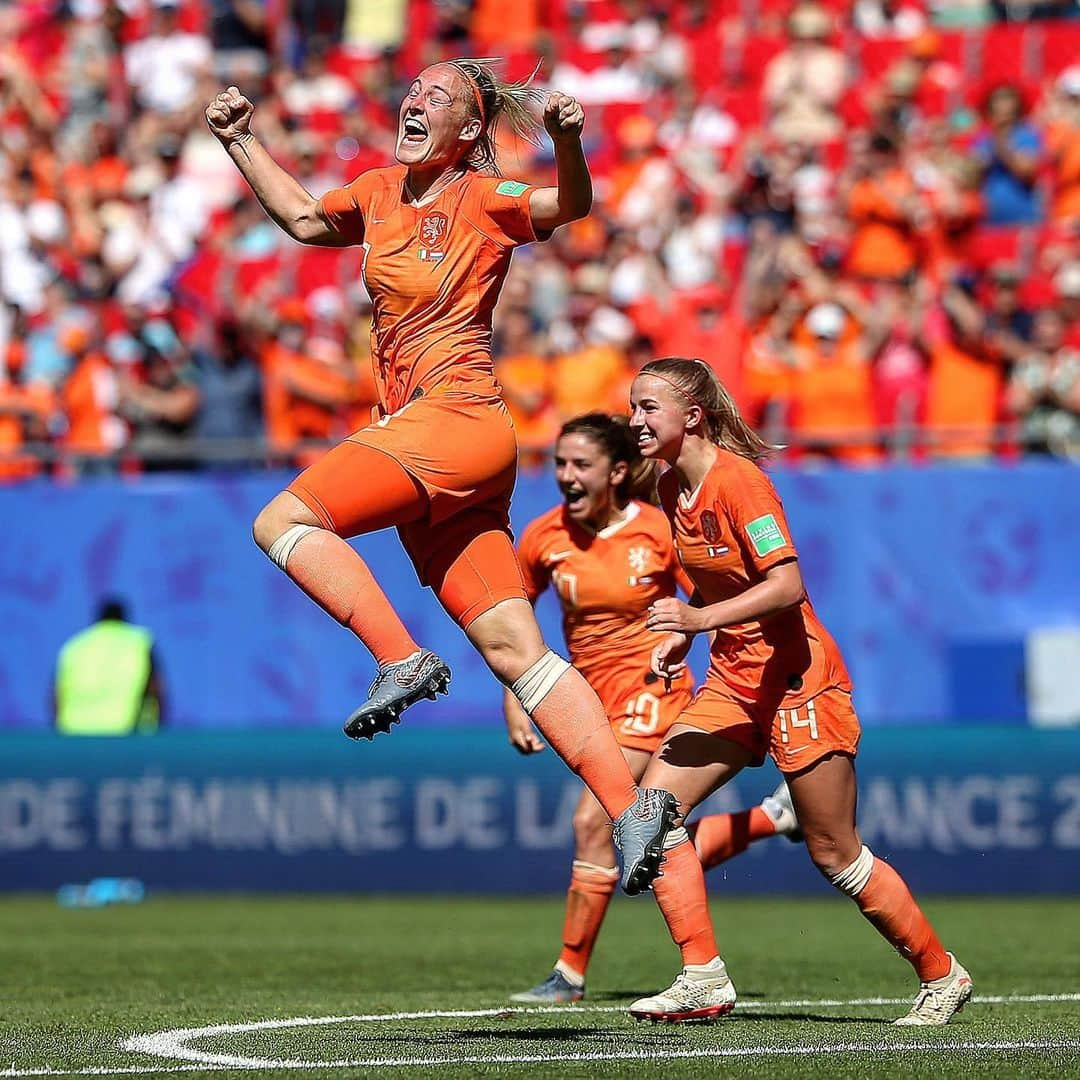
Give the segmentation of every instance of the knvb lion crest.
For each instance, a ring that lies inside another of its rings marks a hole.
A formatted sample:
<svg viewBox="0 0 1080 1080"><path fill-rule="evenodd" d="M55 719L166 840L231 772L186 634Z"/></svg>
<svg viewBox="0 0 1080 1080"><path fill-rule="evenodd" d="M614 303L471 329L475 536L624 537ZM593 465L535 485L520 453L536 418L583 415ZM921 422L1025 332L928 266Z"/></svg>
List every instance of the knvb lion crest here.
<svg viewBox="0 0 1080 1080"><path fill-rule="evenodd" d="M707 543L714 544L719 538L720 532L718 519L712 510L707 510L702 513L701 520L702 532Z"/></svg>
<svg viewBox="0 0 1080 1080"><path fill-rule="evenodd" d="M649 556L649 548L642 546L630 548L628 555L628 559L631 570L638 576L644 574L648 566Z"/></svg>
<svg viewBox="0 0 1080 1080"><path fill-rule="evenodd" d="M440 244L446 235L448 228L448 219L446 215L440 212L435 212L426 215L422 221L420 231L421 244L427 248L435 248Z"/></svg>

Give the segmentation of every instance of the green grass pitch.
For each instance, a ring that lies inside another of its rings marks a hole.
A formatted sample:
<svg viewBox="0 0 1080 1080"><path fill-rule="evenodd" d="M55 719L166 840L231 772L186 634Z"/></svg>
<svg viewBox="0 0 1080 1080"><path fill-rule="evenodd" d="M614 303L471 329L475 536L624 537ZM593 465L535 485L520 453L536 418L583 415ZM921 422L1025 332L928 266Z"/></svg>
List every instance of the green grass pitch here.
<svg viewBox="0 0 1080 1080"><path fill-rule="evenodd" d="M543 978L555 956L562 914L561 899L152 897L139 907L84 911L60 910L49 897L0 899L0 1077L48 1075L375 1077L761 1077L1064 1077L1080 1075L1080 904L1070 900L932 899L925 905L947 944L960 955L975 977L976 1001L945 1029L899 1029L889 1026L916 989L910 972L844 899L712 900L713 915L741 1001L732 1017L709 1026L653 1026L632 1023L623 1009L633 997L668 984L679 963L651 899L615 902L597 948L585 1003L555 1011L510 1009L506 995ZM301 1018L340 1018L333 1022L286 1023ZM232 1025L242 1030L176 1032ZM380 1017L427 1012L476 1014Z"/></svg>

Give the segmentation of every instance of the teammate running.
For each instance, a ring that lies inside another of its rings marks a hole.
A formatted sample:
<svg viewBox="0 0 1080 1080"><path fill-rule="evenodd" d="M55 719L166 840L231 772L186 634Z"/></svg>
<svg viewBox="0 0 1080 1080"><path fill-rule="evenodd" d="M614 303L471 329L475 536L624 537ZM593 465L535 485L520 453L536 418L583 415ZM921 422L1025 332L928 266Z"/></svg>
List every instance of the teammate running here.
<svg viewBox="0 0 1080 1080"><path fill-rule="evenodd" d="M714 631L709 674L697 696L669 730L642 781L676 793L683 815L748 765L760 765L768 753L785 776L811 860L834 886L852 898L869 921L914 967L922 987L902 1025L945 1025L973 993L969 974L944 947L898 873L862 844L855 825L856 787L854 760L861 731L851 700L851 683L838 647L818 619L806 595L795 551L777 492L757 464L770 449L743 421L732 399L708 367L699 361L666 358L646 364L633 383L631 424L644 458L671 465L658 484L662 505L671 523L680 562L696 587L689 605L673 597L654 600L647 618L648 628L662 636L653 653L653 672L672 681L682 676L693 634ZM638 1019L671 1020L707 1019L731 1011L737 994L719 955L708 911L701 865L687 832L676 828L668 838L664 875L655 883L655 895L685 964L670 989L632 1003L631 1014Z"/></svg>
<svg viewBox="0 0 1080 1080"><path fill-rule="evenodd" d="M677 561L666 516L647 501L655 486L654 464L642 460L624 420L593 412L567 422L562 428L554 453L555 477L565 501L531 523L522 534L519 553L528 596L533 603L550 583L555 587L563 612L563 629L571 660L600 697L633 776L640 777L667 730L692 699L693 679L686 669L666 684L649 669L656 638L645 626L646 613L653 601L693 590ZM587 966L618 879L607 816L593 797L584 791L574 816L575 851L564 922L562 950L551 974L538 986L512 996L513 1001L538 1003L567 1002L583 999ZM784 784L758 808L703 818L687 827L706 870L745 850L749 843L778 833L796 838L797 822ZM545 748L513 694L506 693L504 706L511 743L525 755Z"/></svg>
<svg viewBox="0 0 1080 1080"><path fill-rule="evenodd" d="M512 547L508 510L517 465L514 431L494 377L490 353L491 315L516 246L550 236L554 229L589 213L592 185L581 142L584 113L574 98L503 81L486 61L458 60L428 67L413 82L401 104L395 166L370 171L316 199L274 161L250 129L253 107L235 86L219 94L207 108L206 119L270 217L293 239L309 244L364 247L363 278L373 304L373 355L381 418L346 439L303 473L258 514L254 540L314 601L362 640L380 666L366 702L349 717L344 730L354 739L389 730L405 707L448 689L450 670L440 658L414 641L362 559L344 539L395 525L416 570L571 769L580 775L615 822L614 836L623 853L623 889L632 894L647 888L659 870L663 842L677 809L668 793L637 791L598 699L582 677L543 643ZM554 144L557 185L540 188L497 176L492 128L503 119L519 134L535 136L534 106Z"/></svg>

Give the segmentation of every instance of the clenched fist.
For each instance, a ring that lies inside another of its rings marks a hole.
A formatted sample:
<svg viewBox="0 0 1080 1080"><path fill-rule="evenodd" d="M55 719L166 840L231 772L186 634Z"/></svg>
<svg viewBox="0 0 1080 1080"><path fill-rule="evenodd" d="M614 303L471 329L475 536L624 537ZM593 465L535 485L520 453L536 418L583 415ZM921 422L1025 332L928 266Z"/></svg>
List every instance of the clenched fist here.
<svg viewBox="0 0 1080 1080"><path fill-rule="evenodd" d="M572 138L580 138L584 123L584 114L582 106L575 98L557 91L549 93L545 106L543 119L546 131L554 141Z"/></svg>
<svg viewBox="0 0 1080 1080"><path fill-rule="evenodd" d="M239 90L236 86L232 86L220 93L210 102L205 113L207 122L214 135L225 145L243 137L248 133L254 106Z"/></svg>

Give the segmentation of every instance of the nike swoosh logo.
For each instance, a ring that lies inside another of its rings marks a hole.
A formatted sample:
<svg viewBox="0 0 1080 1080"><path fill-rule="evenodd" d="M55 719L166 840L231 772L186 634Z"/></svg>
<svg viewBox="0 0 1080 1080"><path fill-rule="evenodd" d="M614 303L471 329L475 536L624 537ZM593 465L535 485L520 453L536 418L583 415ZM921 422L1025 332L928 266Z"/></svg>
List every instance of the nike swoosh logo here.
<svg viewBox="0 0 1080 1080"><path fill-rule="evenodd" d="M568 551L556 552L552 552L548 554L548 560L552 563L562 561L574 554L573 550L566 550Z"/></svg>
<svg viewBox="0 0 1080 1080"><path fill-rule="evenodd" d="M805 744L799 747L787 749L786 752L787 754L792 755L799 753L805 750L810 748L810 744Z"/></svg>

